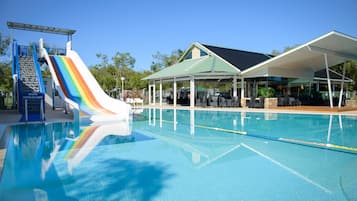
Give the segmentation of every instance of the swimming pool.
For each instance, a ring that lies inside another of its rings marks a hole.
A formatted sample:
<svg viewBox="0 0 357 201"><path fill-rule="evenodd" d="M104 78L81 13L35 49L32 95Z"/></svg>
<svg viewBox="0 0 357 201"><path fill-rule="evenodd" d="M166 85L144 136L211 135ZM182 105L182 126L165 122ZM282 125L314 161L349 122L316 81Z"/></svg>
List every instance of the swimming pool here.
<svg viewBox="0 0 357 201"><path fill-rule="evenodd" d="M0 200L158 200L357 200L357 155L355 149L357 145L357 116L312 115L269 113L257 113L147 109L140 114L134 116L132 122L100 125L78 125L71 123L35 124L12 126L0 184Z"/></svg>

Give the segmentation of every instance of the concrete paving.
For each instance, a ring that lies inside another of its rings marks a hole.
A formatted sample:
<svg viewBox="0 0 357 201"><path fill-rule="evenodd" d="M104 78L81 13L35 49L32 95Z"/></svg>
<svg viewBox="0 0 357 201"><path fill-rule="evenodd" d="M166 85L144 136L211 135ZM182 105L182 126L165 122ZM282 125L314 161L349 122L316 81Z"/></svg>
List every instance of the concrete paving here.
<svg viewBox="0 0 357 201"><path fill-rule="evenodd" d="M327 106L303 106L281 107L277 107L269 109L262 108L234 107L212 107L208 106L206 107L196 107L193 109L198 110L223 111L230 112L257 112L280 113L286 113L309 114L324 114L345 115L357 115L357 108L331 108ZM144 108L170 109L174 109L173 105L162 104L164 105L160 106L158 103L154 105L145 105ZM192 109L188 106L184 106L178 105L177 104L176 109L184 110L188 110Z"/></svg>

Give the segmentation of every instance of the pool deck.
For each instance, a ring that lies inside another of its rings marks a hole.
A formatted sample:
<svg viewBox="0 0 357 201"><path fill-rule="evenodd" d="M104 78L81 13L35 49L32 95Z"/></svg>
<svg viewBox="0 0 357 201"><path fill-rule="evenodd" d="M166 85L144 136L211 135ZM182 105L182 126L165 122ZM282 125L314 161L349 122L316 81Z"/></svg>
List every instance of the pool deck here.
<svg viewBox="0 0 357 201"><path fill-rule="evenodd" d="M339 108L335 107L331 108L327 106L291 106L287 107L279 107L268 109L249 108L233 107L194 107L195 110L225 111L230 112L258 112L281 113L288 113L311 114L322 114L345 115L350 115L357 116L357 108L345 108L347 107ZM17 111L13 110L0 110L0 177L2 171L3 163L6 153L6 145L9 137L4 135L6 128L10 125L18 124L22 124L25 122L19 122L21 115ZM71 121L73 117L70 115L64 113L63 110L56 110L46 109L46 122L56 122ZM145 105L144 108L151 108L153 107L159 109L174 109L173 105L167 105L165 104L161 106L158 104L154 105ZM177 105L176 109L188 110L191 108L188 106L181 106Z"/></svg>
<svg viewBox="0 0 357 201"><path fill-rule="evenodd" d="M309 114L322 114L345 115L357 115L357 108L351 108L345 107L339 108L337 107L331 108L327 106L289 106L277 107L268 109L262 108L250 108L244 107L246 108L238 107L211 107L207 106L209 107L196 107L193 109L198 110L223 111L232 112L258 112L281 113L286 113ZM158 103L154 105L145 105L144 108L170 109L174 109L173 105L169 105L163 104L161 107ZM184 106L178 105L177 104L176 109L187 110L191 109L190 108L189 106Z"/></svg>

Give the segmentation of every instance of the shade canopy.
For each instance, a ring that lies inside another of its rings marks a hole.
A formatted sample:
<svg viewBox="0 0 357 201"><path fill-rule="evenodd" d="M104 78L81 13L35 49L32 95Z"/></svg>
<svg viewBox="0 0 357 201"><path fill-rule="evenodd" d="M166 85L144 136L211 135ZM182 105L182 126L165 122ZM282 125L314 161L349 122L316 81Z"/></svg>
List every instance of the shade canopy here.
<svg viewBox="0 0 357 201"><path fill-rule="evenodd" d="M214 56L210 55L205 56L194 59L185 60L172 66L165 68L160 71L149 76L144 78L144 80L157 80L161 79L163 80L167 79L180 78L195 76L197 79L201 76L216 75L231 75L238 74L239 70L228 65L220 59Z"/></svg>
<svg viewBox="0 0 357 201"><path fill-rule="evenodd" d="M220 79L226 77L248 78L267 77L274 77L297 78L308 80L313 80L316 72L326 68L332 66L351 60L357 60L357 39L353 37L334 31L333 31L313 40L275 57L265 54L244 51L218 47L197 43L193 43L185 52L177 64L166 68L149 76L144 78L144 80L160 80L187 79L191 77L195 79ZM185 59L189 56L192 56L195 48L206 53L206 55L190 59ZM327 63L325 59L326 54Z"/></svg>
<svg viewBox="0 0 357 201"><path fill-rule="evenodd" d="M48 33L57 34L70 36L74 34L76 31L77 30L68 29L53 27L37 25L27 24L23 23L13 22L8 21L7 24L8 27L12 29L26 30L29 31L43 32Z"/></svg>
<svg viewBox="0 0 357 201"><path fill-rule="evenodd" d="M327 54L328 66L333 66L344 62L347 60L357 60L357 39L347 35L333 31L318 38L293 49L280 55L258 64L241 72L241 77L266 77L271 76L293 78L313 79L315 72L325 68L326 64L324 58L324 54Z"/></svg>

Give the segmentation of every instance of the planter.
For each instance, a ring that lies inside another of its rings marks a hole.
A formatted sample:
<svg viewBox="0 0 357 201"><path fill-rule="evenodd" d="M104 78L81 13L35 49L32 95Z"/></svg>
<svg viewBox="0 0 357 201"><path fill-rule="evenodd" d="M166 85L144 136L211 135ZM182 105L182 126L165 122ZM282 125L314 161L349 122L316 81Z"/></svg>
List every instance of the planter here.
<svg viewBox="0 0 357 201"><path fill-rule="evenodd" d="M346 106L348 107L357 108L357 100L346 100Z"/></svg>
<svg viewBox="0 0 357 201"><path fill-rule="evenodd" d="M243 108L247 107L247 103L246 105L247 101L247 100L251 100L248 98L242 97L244 98L241 98L240 104L242 108Z"/></svg>
<svg viewBox="0 0 357 201"><path fill-rule="evenodd" d="M268 108L266 109L272 108L276 108L278 105L278 98L265 98L264 101L264 108Z"/></svg>

